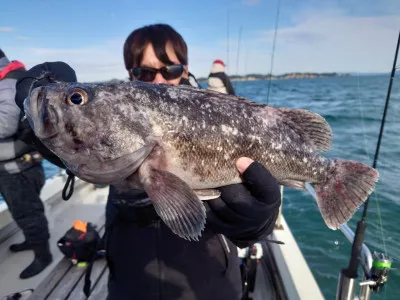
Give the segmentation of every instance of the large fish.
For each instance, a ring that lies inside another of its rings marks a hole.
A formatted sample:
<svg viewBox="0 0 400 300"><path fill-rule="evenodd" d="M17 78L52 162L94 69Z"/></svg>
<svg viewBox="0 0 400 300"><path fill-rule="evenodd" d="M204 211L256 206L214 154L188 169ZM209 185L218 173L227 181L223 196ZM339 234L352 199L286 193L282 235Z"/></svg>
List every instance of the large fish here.
<svg viewBox="0 0 400 300"><path fill-rule="evenodd" d="M301 109L277 108L256 103L238 97L183 86L153 85L140 82L129 82L120 84L110 84L56 83L34 89L25 102L25 113L35 133L44 144L64 161L67 167L81 179L95 183L113 184L118 187L145 190L162 220L180 237L197 240L205 224L205 208L201 201L218 197L220 193L213 188L242 182L241 178L235 167L235 161L240 157L245 156L261 162L277 180L282 185L304 190L304 183L313 184L318 198L317 203L326 225L333 230L348 220L373 191L378 175L377 170L358 162L338 159L329 160L316 153L330 149L332 138L332 131L326 120L316 113Z"/></svg>

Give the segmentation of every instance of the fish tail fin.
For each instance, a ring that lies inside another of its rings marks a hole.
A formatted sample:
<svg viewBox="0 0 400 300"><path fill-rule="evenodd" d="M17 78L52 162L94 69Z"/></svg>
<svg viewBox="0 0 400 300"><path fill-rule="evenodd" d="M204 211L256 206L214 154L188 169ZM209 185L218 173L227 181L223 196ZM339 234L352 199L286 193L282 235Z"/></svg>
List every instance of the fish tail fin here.
<svg viewBox="0 0 400 300"><path fill-rule="evenodd" d="M328 176L326 182L313 185L317 196L317 203L325 222L328 227L335 230L342 224L347 222L356 211L359 206L365 202L374 189L379 176L378 171L366 165L359 162L338 159L330 162L328 169Z"/></svg>

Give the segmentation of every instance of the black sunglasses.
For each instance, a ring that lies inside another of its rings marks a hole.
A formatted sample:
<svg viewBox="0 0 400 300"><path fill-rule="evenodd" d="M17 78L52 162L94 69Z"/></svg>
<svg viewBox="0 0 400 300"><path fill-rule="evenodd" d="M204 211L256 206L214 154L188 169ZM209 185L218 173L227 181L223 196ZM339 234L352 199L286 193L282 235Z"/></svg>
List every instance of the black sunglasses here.
<svg viewBox="0 0 400 300"><path fill-rule="evenodd" d="M184 70L184 65L180 64L175 64L173 65L165 66L161 68L155 69L157 68L145 67L136 67L131 69L131 72L134 78L138 80L146 82L150 82L154 80L157 73L158 72L160 72L163 77L167 80L172 80L177 78L181 76Z"/></svg>

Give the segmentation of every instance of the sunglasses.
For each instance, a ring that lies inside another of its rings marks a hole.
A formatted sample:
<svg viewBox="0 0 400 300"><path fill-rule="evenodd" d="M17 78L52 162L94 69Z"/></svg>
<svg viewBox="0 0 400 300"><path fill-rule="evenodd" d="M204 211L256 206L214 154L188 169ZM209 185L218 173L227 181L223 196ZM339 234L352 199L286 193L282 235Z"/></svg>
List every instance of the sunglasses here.
<svg viewBox="0 0 400 300"><path fill-rule="evenodd" d="M184 70L184 65L180 64L175 64L173 65L165 66L161 68L155 69L157 68L145 67L136 67L131 69L131 72L134 78L140 81L149 82L154 81L155 77L158 72L167 80L171 80L176 79L181 76Z"/></svg>

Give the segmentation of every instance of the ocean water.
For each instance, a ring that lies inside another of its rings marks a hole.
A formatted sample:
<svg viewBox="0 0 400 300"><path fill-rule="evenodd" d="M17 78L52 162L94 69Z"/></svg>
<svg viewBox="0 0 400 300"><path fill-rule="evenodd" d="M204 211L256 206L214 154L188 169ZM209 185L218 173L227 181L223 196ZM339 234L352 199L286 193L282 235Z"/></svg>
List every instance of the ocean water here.
<svg viewBox="0 0 400 300"><path fill-rule="evenodd" d="M388 76L364 77L349 77L272 81L268 102L268 81L232 82L237 94L255 101L276 106L308 109L324 116L330 124L334 132L332 149L323 155L333 158L354 159L372 166L389 80ZM380 173L380 178L375 191L370 198L365 241L370 250L382 252L394 258L393 267L399 269L400 251L400 184L400 133L400 77L395 78L377 167ZM312 197L306 192L285 188L284 192L283 213L326 299L334 299L340 270L348 265L351 245L340 231L333 231L327 228ZM397 269L390 272L388 284L380 294L373 294L371 299L400 299L400 271ZM59 170L45 160L44 165L47 178L55 175ZM356 222L361 218L361 210L358 211L348 224L354 231Z"/></svg>
<svg viewBox="0 0 400 300"><path fill-rule="evenodd" d="M378 76L372 77L354 76L348 77L271 81L269 101L267 101L268 81L240 82L232 82L237 94L262 103L268 103L273 106L309 109L324 116L332 127L333 133L333 146L324 156L332 158L354 159L372 166L389 82L389 76ZM370 198L368 210L365 243L371 250L385 253L395 259L392 268L399 268L400 261L400 132L400 75L394 79L391 97L384 130L377 167L380 173L380 178L375 191ZM284 187L283 213L326 299L335 299L339 271L348 265L351 245L340 231L333 231L326 227L314 200L308 193ZM370 299L400 299L400 271L397 269L390 272L388 284L380 294L373 294ZM350 221L349 225L354 231L356 223L360 218L362 210L360 208Z"/></svg>

